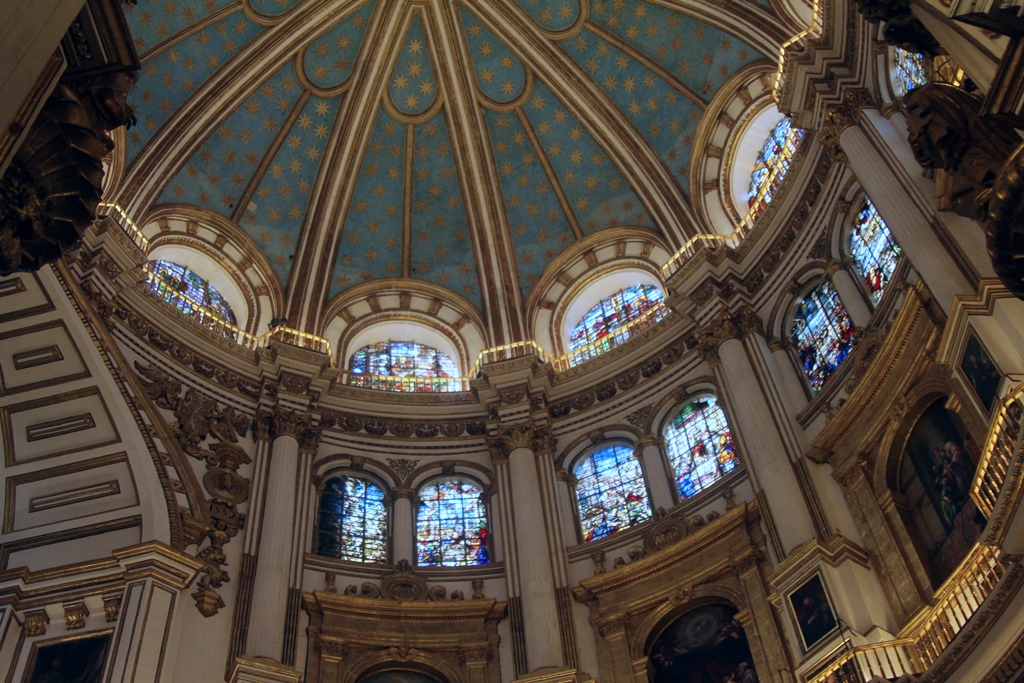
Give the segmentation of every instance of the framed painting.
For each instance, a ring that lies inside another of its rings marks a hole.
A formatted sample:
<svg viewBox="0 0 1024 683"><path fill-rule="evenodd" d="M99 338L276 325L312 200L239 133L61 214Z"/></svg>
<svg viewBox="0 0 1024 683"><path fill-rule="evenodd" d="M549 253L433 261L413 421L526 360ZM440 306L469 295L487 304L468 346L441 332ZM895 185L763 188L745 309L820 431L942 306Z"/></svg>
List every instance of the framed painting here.
<svg viewBox="0 0 1024 683"><path fill-rule="evenodd" d="M838 621L820 574L816 574L789 595L790 604L797 623L803 646L805 651L809 650L838 629Z"/></svg>
<svg viewBox="0 0 1024 683"><path fill-rule="evenodd" d="M978 338L971 332L968 337L959 365L966 381L972 388L987 413L990 413L997 399L1003 376Z"/></svg>
<svg viewBox="0 0 1024 683"><path fill-rule="evenodd" d="M24 683L101 683L102 676L112 635L110 631L99 633L89 633L35 644L31 652Z"/></svg>

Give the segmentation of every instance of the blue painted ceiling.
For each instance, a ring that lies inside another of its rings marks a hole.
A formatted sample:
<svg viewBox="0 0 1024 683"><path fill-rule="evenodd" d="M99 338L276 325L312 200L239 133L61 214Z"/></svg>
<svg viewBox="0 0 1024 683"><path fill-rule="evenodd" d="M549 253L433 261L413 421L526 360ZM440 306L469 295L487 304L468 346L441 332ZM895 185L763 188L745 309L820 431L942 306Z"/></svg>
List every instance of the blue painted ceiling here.
<svg viewBox="0 0 1024 683"><path fill-rule="evenodd" d="M695 133L709 101L731 75L754 60L770 59L729 33L686 13L683 2L610 1L540 0L473 0L459 4L446 23L425 3L367 0L142 0L125 8L144 69L133 97L140 123L127 134L127 165L171 153L178 141L168 132L177 117L194 116L187 104L200 94L216 96L218 124L201 131L191 149L175 157L175 172L146 182L160 184L148 208L172 204L210 212L235 222L266 256L284 287L299 287L310 279L291 272L298 251L318 234L332 249L321 261L329 297L366 281L413 279L444 287L482 309L482 275L477 256L491 238L510 244L515 255L514 276L524 301L549 264L568 248L594 234L621 226L646 228L674 241L652 218L643 202L645 178L632 177L618 166L598 110L611 104L670 174L684 203ZM490 176L500 194L487 206L466 206L481 194L470 185ZM365 40L370 26L392 26L390 42ZM494 5L517 27L513 32L495 25ZM477 226L480 215L492 216L486 224L503 235L489 235ZM267 68L261 57L279 50L274 68ZM580 97L600 99L592 109L579 107ZM333 206L329 221L310 207ZM514 36L547 41L544 50ZM239 76L228 82L220 75L230 68ZM325 23L323 5L337 6ZM483 151L464 157L475 141ZM577 83L583 95L565 91Z"/></svg>

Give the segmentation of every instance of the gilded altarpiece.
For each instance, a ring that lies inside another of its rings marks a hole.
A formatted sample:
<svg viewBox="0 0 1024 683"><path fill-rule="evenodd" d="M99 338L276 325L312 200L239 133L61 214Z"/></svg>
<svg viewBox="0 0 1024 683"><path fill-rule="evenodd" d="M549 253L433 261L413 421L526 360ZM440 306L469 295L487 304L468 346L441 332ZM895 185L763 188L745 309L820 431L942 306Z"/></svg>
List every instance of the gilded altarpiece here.
<svg viewBox="0 0 1024 683"><path fill-rule="evenodd" d="M379 671L394 669L420 671L447 683L501 683L497 654L498 638L497 624L507 613L507 604L493 599L462 599L460 594L444 600L435 590L428 599L425 582L410 572L396 572L392 577L401 583L386 577L379 594L369 596L318 591L304 594L304 603L310 619L308 660L305 680L311 683L353 683Z"/></svg>
<svg viewBox="0 0 1024 683"><path fill-rule="evenodd" d="M573 591L574 597L589 607L597 647L600 670L598 677L603 683L648 683L652 668L651 649L656 638L675 620L691 611L709 605L724 605L738 610L735 616L745 635L759 680L767 683L793 680L786 672L792 668L786 656L781 634L770 604L764 574L765 538L760 526L760 512L755 502L735 506L714 522L696 532L685 536L623 566L582 581Z"/></svg>

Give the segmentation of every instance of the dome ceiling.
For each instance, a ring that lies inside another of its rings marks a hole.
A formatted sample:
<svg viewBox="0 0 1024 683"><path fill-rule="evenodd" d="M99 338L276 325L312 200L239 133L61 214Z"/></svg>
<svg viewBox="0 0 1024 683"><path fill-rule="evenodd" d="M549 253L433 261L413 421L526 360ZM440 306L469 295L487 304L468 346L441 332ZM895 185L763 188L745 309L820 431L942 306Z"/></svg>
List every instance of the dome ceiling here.
<svg viewBox="0 0 1024 683"><path fill-rule="evenodd" d="M670 251L698 231L685 191L696 132L711 98L734 73L755 61L772 59L783 32L769 4L688 1L484 0L412 2L405 0L143 0L125 8L144 67L134 96L139 122L126 136L126 172L113 197L139 220L158 207L211 213L233 222L276 271L292 312L313 321L329 299L369 280L396 287L419 280L445 288L489 319L495 343L522 336L523 304L549 264L570 247L621 227L644 229Z"/></svg>

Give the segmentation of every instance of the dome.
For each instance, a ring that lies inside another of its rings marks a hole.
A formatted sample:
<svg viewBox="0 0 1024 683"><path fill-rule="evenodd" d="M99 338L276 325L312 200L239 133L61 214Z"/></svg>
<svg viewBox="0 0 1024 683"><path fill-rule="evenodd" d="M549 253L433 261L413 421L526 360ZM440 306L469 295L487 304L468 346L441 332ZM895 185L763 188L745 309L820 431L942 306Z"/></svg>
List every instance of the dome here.
<svg viewBox="0 0 1024 683"><path fill-rule="evenodd" d="M734 221L705 206L703 167L723 109L738 93L764 101L770 95L760 82L775 72L779 44L793 32L768 2L733 4L727 13L702 6L633 2L350 2L205 2L192 7L145 0L125 10L143 69L135 94L137 122L118 149L120 173L107 195L151 235L172 216L221 225L234 236L240 254L270 271L263 276L282 294L279 315L304 329L323 334L332 315L373 291L428 291L481 320L486 348L537 335L534 329L549 283L567 275L573 255L599 251L629 234L636 245L616 259L642 261L655 270L697 233L732 233Z"/></svg>
<svg viewBox="0 0 1024 683"><path fill-rule="evenodd" d="M0 425L4 510L0 539L0 648L9 681L444 683L830 683L836 681L1013 680L1024 658L1020 472L1024 465L1024 304L1015 270L1017 133L1007 127L1024 64L998 31L1014 19L973 8L818 0L137 0L52 0L0 10L8 77L0 85L0 369ZM956 167L933 159L936 133L959 135L972 163Z"/></svg>

